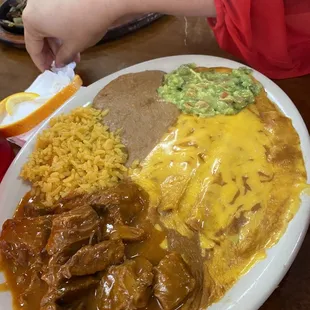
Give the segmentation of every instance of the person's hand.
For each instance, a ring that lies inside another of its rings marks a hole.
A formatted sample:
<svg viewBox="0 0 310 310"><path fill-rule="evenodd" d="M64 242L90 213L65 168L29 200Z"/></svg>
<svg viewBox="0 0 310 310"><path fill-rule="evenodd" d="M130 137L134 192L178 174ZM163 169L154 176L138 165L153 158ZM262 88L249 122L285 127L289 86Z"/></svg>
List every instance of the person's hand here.
<svg viewBox="0 0 310 310"><path fill-rule="evenodd" d="M98 42L104 35L110 25L118 19L126 15L153 12L160 12L170 14L189 16L216 16L214 0L116 0L29 0L23 14L23 20L25 32L25 37L26 47L35 64L41 70L49 69L53 61L56 60L56 66L60 67L74 60L79 61L79 53Z"/></svg>
<svg viewBox="0 0 310 310"><path fill-rule="evenodd" d="M37 67L42 71L49 68L54 60L56 61L56 66L60 67L74 60L79 61L79 53L98 42L104 35L108 27L117 19L126 13L125 6L119 6L119 1L111 0L48 0L29 0L23 14L23 20L25 32L25 40L27 50Z"/></svg>

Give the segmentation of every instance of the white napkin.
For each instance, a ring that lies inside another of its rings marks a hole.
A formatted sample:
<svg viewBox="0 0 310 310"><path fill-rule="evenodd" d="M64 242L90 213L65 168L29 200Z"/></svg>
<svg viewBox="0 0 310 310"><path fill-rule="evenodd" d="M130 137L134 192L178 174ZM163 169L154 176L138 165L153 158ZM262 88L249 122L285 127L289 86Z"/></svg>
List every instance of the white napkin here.
<svg viewBox="0 0 310 310"><path fill-rule="evenodd" d="M56 68L54 64L52 64L51 70L47 70L38 76L28 89L25 90L25 92L31 92L39 94L41 96L34 100L34 101L40 105L44 104L47 100L51 98L59 92L65 87L69 85L74 78L75 74L74 70L76 66L76 63L71 63L66 66L62 68ZM7 139L21 147L22 147L38 128L42 124L40 124L28 132L18 136Z"/></svg>
<svg viewBox="0 0 310 310"><path fill-rule="evenodd" d="M40 97L47 98L51 98L60 91L72 81L75 75L74 68L75 70L76 65L75 63L71 63L66 66L62 68L56 68L53 62L51 70L47 70L37 77L30 87L24 91L36 93L40 95Z"/></svg>

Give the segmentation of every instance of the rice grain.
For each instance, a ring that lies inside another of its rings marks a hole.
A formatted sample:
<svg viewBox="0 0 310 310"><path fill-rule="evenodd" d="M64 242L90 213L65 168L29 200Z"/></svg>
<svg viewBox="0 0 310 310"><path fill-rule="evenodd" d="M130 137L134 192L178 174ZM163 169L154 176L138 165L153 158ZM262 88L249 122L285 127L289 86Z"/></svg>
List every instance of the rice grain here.
<svg viewBox="0 0 310 310"><path fill-rule="evenodd" d="M128 171L125 165L127 159L127 155L124 150L125 148L121 141L119 134L110 132L107 126L101 123L103 118L108 112L94 109L90 107L81 107L74 110L69 114L65 115L61 115L52 119L49 123L50 127L39 134L37 140L35 148L28 161L24 166L20 175L23 179L29 181L32 185L32 194L42 199L44 204L49 206L56 202L59 198L74 193L92 192L100 188L114 186L119 180L124 178Z"/></svg>

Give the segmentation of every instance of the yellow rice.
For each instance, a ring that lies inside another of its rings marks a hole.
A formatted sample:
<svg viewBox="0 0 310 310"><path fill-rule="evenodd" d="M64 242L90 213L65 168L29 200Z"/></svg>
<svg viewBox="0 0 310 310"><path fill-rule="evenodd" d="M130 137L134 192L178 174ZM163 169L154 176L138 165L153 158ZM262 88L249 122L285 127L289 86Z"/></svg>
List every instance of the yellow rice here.
<svg viewBox="0 0 310 310"><path fill-rule="evenodd" d="M127 169L124 165L128 157L125 152L118 133L109 132L108 127L102 124L102 119L107 113L89 107L85 108L81 108L74 109L69 115L62 115L51 119L49 128L45 130L38 136L35 148L28 161L23 168L21 172L21 177L25 180L30 181L32 185L32 195L36 196L48 206L52 205L54 202L74 192L78 193L91 192L100 188L113 186L127 174Z"/></svg>

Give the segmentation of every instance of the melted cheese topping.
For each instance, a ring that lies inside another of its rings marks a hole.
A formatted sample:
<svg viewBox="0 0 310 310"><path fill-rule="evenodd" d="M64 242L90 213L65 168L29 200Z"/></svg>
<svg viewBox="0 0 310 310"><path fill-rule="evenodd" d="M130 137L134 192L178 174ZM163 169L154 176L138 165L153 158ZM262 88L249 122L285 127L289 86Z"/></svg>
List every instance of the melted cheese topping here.
<svg viewBox="0 0 310 310"><path fill-rule="evenodd" d="M211 118L201 118L181 114L176 124L155 148L142 164L142 169L133 173L133 179L149 193L151 204L161 213L161 220L167 229L173 229L190 238L195 234L199 234L202 253L205 258L205 283L210 293L207 305L220 298L236 281L244 273L256 262L265 257L265 250L275 244L284 232L288 223L298 211L301 191L306 188L306 174L298 136L293 127L290 120L283 116L267 98L263 91L255 104L234 116L218 116Z"/></svg>

